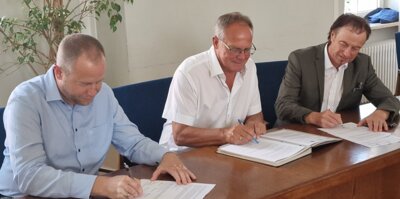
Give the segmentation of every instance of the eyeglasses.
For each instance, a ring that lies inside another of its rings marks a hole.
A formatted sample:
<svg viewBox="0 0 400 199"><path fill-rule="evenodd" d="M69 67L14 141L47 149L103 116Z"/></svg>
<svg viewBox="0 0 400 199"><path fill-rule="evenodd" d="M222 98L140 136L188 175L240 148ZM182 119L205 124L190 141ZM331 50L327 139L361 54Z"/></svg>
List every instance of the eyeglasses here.
<svg viewBox="0 0 400 199"><path fill-rule="evenodd" d="M228 46L225 42L220 39L218 40L221 41L224 46L228 49L228 51L236 56L240 55L242 52L246 55L253 55L255 53L256 49L255 45L252 42L252 47L250 48L246 48L244 49L232 47Z"/></svg>

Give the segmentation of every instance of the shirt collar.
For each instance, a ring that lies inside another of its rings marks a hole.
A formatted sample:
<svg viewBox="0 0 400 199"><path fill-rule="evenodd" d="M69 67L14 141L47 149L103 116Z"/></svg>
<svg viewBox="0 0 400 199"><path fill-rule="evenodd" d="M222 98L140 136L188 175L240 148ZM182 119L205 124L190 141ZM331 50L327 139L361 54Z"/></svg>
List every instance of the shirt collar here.
<svg viewBox="0 0 400 199"><path fill-rule="evenodd" d="M325 46L324 51L324 60L325 70L331 69L335 68L330 59L328 53L328 42ZM347 69L348 65L348 63L346 63L342 65L338 68L340 69L343 68L343 70Z"/></svg>
<svg viewBox="0 0 400 199"><path fill-rule="evenodd" d="M211 59L210 59L211 61L209 71L210 69L210 75L213 77L219 75L224 75L224 73L220 64L218 60L217 56L215 52L214 46L211 46L208 52L209 55ZM243 77L244 76L248 66L247 65L247 61L244 68L243 69L240 73Z"/></svg>
<svg viewBox="0 0 400 199"><path fill-rule="evenodd" d="M43 77L45 85L44 86L46 87L45 92L46 100L49 101L55 101L59 100L63 101L63 100L59 91L55 80L54 71L54 66L53 64Z"/></svg>

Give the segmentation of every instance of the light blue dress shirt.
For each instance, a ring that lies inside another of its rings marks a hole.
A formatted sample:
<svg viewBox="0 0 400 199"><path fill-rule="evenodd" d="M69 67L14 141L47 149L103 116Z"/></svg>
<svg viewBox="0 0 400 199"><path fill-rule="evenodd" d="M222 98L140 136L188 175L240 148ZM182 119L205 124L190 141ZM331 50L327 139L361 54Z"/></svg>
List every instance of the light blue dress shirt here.
<svg viewBox="0 0 400 199"><path fill-rule="evenodd" d="M101 89L90 105L84 106L77 105L72 106L64 102L60 94L55 81L52 66L47 73L22 83L13 91L8 101L4 115L4 123L6 131L5 152L5 158L0 173L0 194L12 196L31 195L49 197L65 197L88 198L96 177L98 170L103 164L107 152L111 143L123 155L127 157L132 161L141 164L155 165L160 161L166 150L150 139L143 136L139 131L136 125L129 121L113 94L112 89L103 82ZM131 103L135 103L134 98Z"/></svg>

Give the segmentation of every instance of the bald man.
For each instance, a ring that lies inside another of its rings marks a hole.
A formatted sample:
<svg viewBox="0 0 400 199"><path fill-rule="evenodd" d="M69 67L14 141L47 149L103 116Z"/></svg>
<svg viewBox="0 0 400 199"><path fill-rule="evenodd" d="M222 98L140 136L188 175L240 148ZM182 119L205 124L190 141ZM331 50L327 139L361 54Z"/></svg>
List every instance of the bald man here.
<svg viewBox="0 0 400 199"><path fill-rule="evenodd" d="M10 97L4 113L4 123L6 132L5 151L5 158L0 173L0 194L15 197L28 195L57 198L89 198L89 196L102 196L110 198L131 198L143 195L140 181L123 175L110 177L96 175L103 162L111 143L120 153L138 164L159 165L151 177L154 181L160 174L166 172L172 175L178 184L190 183L196 177L182 163L175 154L169 152L150 139L143 136L139 131L136 125L129 121L113 94L112 89L103 82L106 68L104 49L98 40L90 36L82 34L73 34L65 37L60 44L57 55L57 63L50 68L47 73L22 83L14 89Z"/></svg>

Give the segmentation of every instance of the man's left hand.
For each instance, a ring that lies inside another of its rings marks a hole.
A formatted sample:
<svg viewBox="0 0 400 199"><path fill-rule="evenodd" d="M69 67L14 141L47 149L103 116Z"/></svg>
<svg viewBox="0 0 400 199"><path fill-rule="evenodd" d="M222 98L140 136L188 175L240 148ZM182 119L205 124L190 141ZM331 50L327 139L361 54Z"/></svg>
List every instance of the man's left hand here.
<svg viewBox="0 0 400 199"><path fill-rule="evenodd" d="M252 129L254 129L254 133L255 133L257 137L259 137L267 132L267 122L263 121L259 122L261 121L250 121L252 122L248 121L250 122L246 122L245 126L247 126L251 128Z"/></svg>
<svg viewBox="0 0 400 199"><path fill-rule="evenodd" d="M386 131L389 129L386 120L387 120L389 116L389 112L382 110L377 109L370 115L359 122L358 125L359 126L367 125L369 129L370 130L376 132Z"/></svg>
<svg viewBox="0 0 400 199"><path fill-rule="evenodd" d="M177 155L171 152L167 152L163 157L160 163L160 164L154 172L152 176L151 180L156 180L160 174L168 173L175 179L177 184L186 184L190 183L197 178L196 177L189 169L188 170L178 157Z"/></svg>

